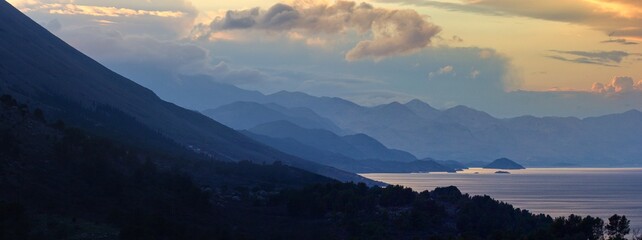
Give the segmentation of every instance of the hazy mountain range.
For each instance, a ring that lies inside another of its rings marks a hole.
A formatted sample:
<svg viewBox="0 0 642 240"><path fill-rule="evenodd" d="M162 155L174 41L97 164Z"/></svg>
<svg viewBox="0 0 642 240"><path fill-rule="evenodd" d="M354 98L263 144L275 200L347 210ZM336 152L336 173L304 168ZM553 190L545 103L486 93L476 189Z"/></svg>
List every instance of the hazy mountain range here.
<svg viewBox="0 0 642 240"><path fill-rule="evenodd" d="M68 125L80 127L93 133L144 148L157 149L187 148L223 161L235 161L248 160L260 163L270 163L278 161L319 174L345 181L370 181L355 174L343 171L289 155L255 141L244 135L197 112L185 109L161 99L151 91L115 73L73 48L3 1L0 10L0 54L0 90L2 94L9 94L31 106L41 108L51 118L64 120Z"/></svg>
<svg viewBox="0 0 642 240"><path fill-rule="evenodd" d="M539 137L544 128L562 140L574 142L577 129L617 122L610 130L622 134L614 138L602 129L591 131L582 136L599 140L594 143L632 142L625 154L635 153L639 112L588 119L564 119L561 129L538 123L541 119L500 120L463 106L441 112L417 100L406 104L396 103L369 108L336 98L318 98L299 93L283 92L267 96L227 85L210 84L206 78L187 84L202 90L193 94L182 92L176 95L207 106L209 101L231 101L202 108L210 117L163 100L150 90L111 71L55 37L5 1L0 1L0 239L385 239L570 239L599 239L603 229L623 228L608 236L622 235L628 228L627 218L614 215L606 226L600 218L571 216L566 219L531 213L485 196L471 196L452 186L419 193L399 185L387 185L361 177L353 172L449 171L464 168L458 161L419 158L407 151L395 149L388 143L423 134L422 123L445 134L444 141L474 143L470 149L483 149L483 140L521 134ZM499 159L500 164L517 165L507 159ZM211 119L218 118L241 132ZM214 88L222 95L209 97ZM505 143L521 142L506 138ZM447 139L454 135L463 139Z"/></svg>
<svg viewBox="0 0 642 240"><path fill-rule="evenodd" d="M642 112L634 110L623 113L582 119L574 118L546 117L542 118L527 116L504 119L496 118L484 112L463 106L459 106L443 110L438 110L419 100L414 100L404 104L395 102L389 104L372 107L361 106L341 98L315 97L303 93L283 91L254 99L256 107L260 103L271 105L277 104L283 108L297 108L316 113L317 119L328 119L335 124L331 127L315 126L299 124L303 127L324 129L338 133L361 133L373 138L390 148L406 151L420 158L430 158L465 162L484 161L488 162L501 157L507 157L529 166L632 166L641 164L639 157L642 152L642 133ZM259 125L265 121L277 119L261 116L260 111L253 111L253 114L244 114L234 106L240 103L233 103L206 112L210 117L226 122L242 122L243 120L229 117L234 116L246 119L255 119L252 124L231 126L240 129L250 128L254 124ZM278 118L296 124L296 119ZM334 126L340 127L341 131L337 131Z"/></svg>
<svg viewBox="0 0 642 240"><path fill-rule="evenodd" d="M248 130L245 134L258 141L292 155L351 172L365 173L386 172L437 172L456 171L447 164L442 164L430 159L419 160L411 154L403 151L388 148L369 136L362 134L339 136L327 130L319 129L306 129L286 121L275 121L257 126Z"/></svg>
<svg viewBox="0 0 642 240"><path fill-rule="evenodd" d="M528 166L636 166L642 164L638 157L642 152L638 147L642 142L642 128L638 127L642 122L639 111L633 110L629 112L585 119L576 118L540 117L525 116L506 119L496 118L482 111L460 106L449 109L436 109L418 99L405 103L393 103L372 107L362 106L341 98L312 96L304 93L283 91L267 95L214 81L205 76L181 76L181 84L149 82L141 83L185 108L202 111L207 115L235 129L248 129L260 124L278 120L285 120L305 128L322 128L340 135L362 133L376 139L387 147L406 151L420 158L431 158L467 162L480 161L489 162L500 157L508 157ZM295 109L314 114L304 117L274 108L277 104L278 108ZM250 109L250 105L264 110ZM265 109L272 113L263 115Z"/></svg>
<svg viewBox="0 0 642 240"><path fill-rule="evenodd" d="M102 133L118 136L127 141L144 145L163 144L161 140L151 140L150 136L159 135L177 143L224 160L251 160L261 162L281 161L329 176L347 180L358 176L323 166L281 149L266 146L230 128L245 130L276 121L285 121L307 130L325 130L346 141L351 138L360 143L351 143L352 147L376 146L379 150L366 153L344 152L325 146L321 147L299 139L293 139L300 144L355 160L365 160L412 162L421 159L455 160L462 162L486 161L506 157L528 166L580 165L585 166L626 166L642 164L639 157L642 153L642 113L636 110L624 113L583 119L550 117L540 118L528 116L506 119L498 119L484 112L462 106L441 110L418 100L402 103L395 102L373 107L362 106L340 98L310 96L304 93L283 91L267 95L214 81L205 76L181 76L182 83L162 82L143 82L151 91L111 71L72 48L20 13L6 10L0 28L4 34L0 46L5 53L0 61L0 87L4 93L10 93L19 99L44 109L48 114ZM280 139L293 138L264 132L263 136ZM223 124L211 120L195 111L200 111ZM161 100L154 92L178 105ZM133 133L135 137L123 137L125 133Z"/></svg>

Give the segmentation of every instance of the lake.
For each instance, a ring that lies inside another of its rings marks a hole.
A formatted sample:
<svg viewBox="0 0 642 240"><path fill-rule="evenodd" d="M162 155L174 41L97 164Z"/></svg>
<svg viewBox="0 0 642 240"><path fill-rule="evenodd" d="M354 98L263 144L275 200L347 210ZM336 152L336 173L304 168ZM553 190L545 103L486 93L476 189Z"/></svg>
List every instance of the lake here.
<svg viewBox="0 0 642 240"><path fill-rule="evenodd" d="M495 170L473 168L457 173L423 173L401 174L362 174L363 176L391 184L397 184L412 188L417 191L431 190L437 187L456 186L463 192L473 195L488 195L495 199L509 203L517 207L529 210L534 213L544 213L553 216L566 216L570 214L587 215L602 217L604 220L613 214L625 214L631 221L632 229L642 229L642 168L532 168L524 170L507 170L512 174L495 174Z"/></svg>

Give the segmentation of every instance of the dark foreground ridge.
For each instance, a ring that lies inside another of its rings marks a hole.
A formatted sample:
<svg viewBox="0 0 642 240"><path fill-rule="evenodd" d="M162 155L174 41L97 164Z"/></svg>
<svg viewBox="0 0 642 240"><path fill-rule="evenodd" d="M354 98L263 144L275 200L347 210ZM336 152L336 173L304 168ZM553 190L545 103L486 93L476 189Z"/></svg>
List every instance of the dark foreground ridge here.
<svg viewBox="0 0 642 240"><path fill-rule="evenodd" d="M41 111L19 103L9 96L1 96L0 117L0 239L305 239L596 239L605 233L617 240L628 232L628 219L614 215L606 225L598 218L573 216L555 219L544 215L536 215L484 196L467 196L454 187L440 188L419 193L400 186L370 187L364 184L340 183L331 179L279 164L258 165L248 162L234 163L213 161L193 153L175 155L138 148L109 139L95 136L75 128L66 127L64 122L49 119Z"/></svg>

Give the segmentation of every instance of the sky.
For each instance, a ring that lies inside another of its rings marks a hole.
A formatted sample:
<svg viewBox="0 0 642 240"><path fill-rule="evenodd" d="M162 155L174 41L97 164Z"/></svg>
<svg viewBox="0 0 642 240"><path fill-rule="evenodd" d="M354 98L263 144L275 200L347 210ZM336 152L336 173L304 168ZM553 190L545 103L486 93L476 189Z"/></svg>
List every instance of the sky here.
<svg viewBox="0 0 642 240"><path fill-rule="evenodd" d="M366 106L420 99L438 108L466 105L502 117L523 115L588 117L642 108L642 2L638 0L551 0L529 1L497 0L376 0L367 2L310 0L281 1L261 0L212 1L201 0L8 0L12 4L65 41L119 73L132 78L153 78L155 72L165 75L204 74L217 81L268 94L283 90L304 92L318 96L342 97ZM184 81L179 78L167 81Z"/></svg>

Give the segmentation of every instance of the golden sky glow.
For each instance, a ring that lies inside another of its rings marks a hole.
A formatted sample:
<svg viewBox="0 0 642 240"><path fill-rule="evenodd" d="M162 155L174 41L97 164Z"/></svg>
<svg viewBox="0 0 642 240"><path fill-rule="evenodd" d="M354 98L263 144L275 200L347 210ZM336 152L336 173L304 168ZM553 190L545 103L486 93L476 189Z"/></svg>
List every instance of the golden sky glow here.
<svg viewBox="0 0 642 240"><path fill-rule="evenodd" d="M640 18L642 15L642 9L635 5L622 3L606 1L596 0L584 0L595 5L597 10L618 15L618 16L626 18Z"/></svg>
<svg viewBox="0 0 642 240"><path fill-rule="evenodd" d="M465 41L459 45L467 46L488 47L495 49L511 58L518 75L524 79L521 89L543 91L551 89L578 90L588 91L597 79L607 79L621 75L642 78L642 62L633 60L625 62L619 67L611 67L561 62L547 57L551 50L567 49L572 50L603 51L613 51L622 50L634 52L642 52L641 44L632 45L612 45L601 43L611 38L606 34L589 26L559 21L554 21L518 16L498 16L478 14L461 11L452 11L434 7L422 7L414 6L418 11L429 16L435 22L444 27L443 35L456 35L462 37ZM602 11L630 18L642 18L639 8L626 4L594 0L585 0L596 7L594 11ZM409 5L385 4L390 7L414 7Z"/></svg>
<svg viewBox="0 0 642 240"><path fill-rule="evenodd" d="M639 44L624 45L606 44L600 42L609 40L609 36L602 31L586 24L545 19L550 14L561 14L577 6L578 9L588 8L594 12L585 14L604 14L603 19L610 19L609 15L635 20L642 18L642 7L635 1L580 0L575 2L566 0L557 1L545 0L533 4L501 0L481 1L442 1L446 3L459 4L471 3L481 5L487 2L491 8L503 4L505 9L497 7L500 11L516 10L516 14L495 16L463 11L456 11L432 6L412 5L423 1L385 1L390 3L374 3L378 6L394 9L412 8L427 17L436 24L443 27L442 37L458 36L465 40L460 43L435 43L465 47L470 46L496 49L511 59L516 73L523 79L520 88L530 90L565 89L588 90L597 79L608 79L616 75L624 75L642 78L641 61L625 61L618 67L612 67L560 62L549 57L551 50L612 51L622 50L633 52L642 52ZM185 13L178 11L146 10L72 4L73 1L53 1L61 3L46 4L41 6L53 14L81 14L97 16L123 16L146 15L166 17L179 17ZM222 17L227 10L249 9L256 7L266 9L277 2L260 0L219 1L201 0L193 0L189 2L200 12L196 22L206 23L217 17ZM228 32L218 32L209 37L212 41L240 39L233 34ZM11 0L18 6L32 2L34 0ZM318 3L319 1L297 0L287 2L308 3ZM310 39L309 42L321 43L321 39ZM635 41L636 37L629 37L622 38ZM538 14L543 15L542 19L536 19ZM523 9L515 6L520 4L524 5ZM590 23L595 20L590 19L585 21ZM154 1L149 1L153 7Z"/></svg>
<svg viewBox="0 0 642 240"><path fill-rule="evenodd" d="M280 90L303 91L317 95L340 96L366 104L372 99L377 103L418 98L443 106L460 104L473 105L495 95L509 94L518 90L529 92L553 92L566 91L596 94L623 92L607 89L621 89L633 82L633 91L642 90L642 47L642 2L635 0L545 0L531 1L497 0L374 0L367 1L301 0L271 1L257 0L215 1L207 0L9 0L13 4L33 18L54 30L64 29L57 33L61 38L86 47L80 50L97 52L96 58L117 59L115 52L81 40L94 37L92 31L79 31L85 27L97 25L127 41L127 37L156 39L166 43L192 44L206 50L214 66L204 66L206 72L253 70L250 75L241 75L240 87L269 93ZM259 83L242 80L249 77L270 79ZM619 86L613 79L625 79L626 84ZM127 48L129 43L123 42L113 47ZM495 106L489 100L485 106Z"/></svg>

